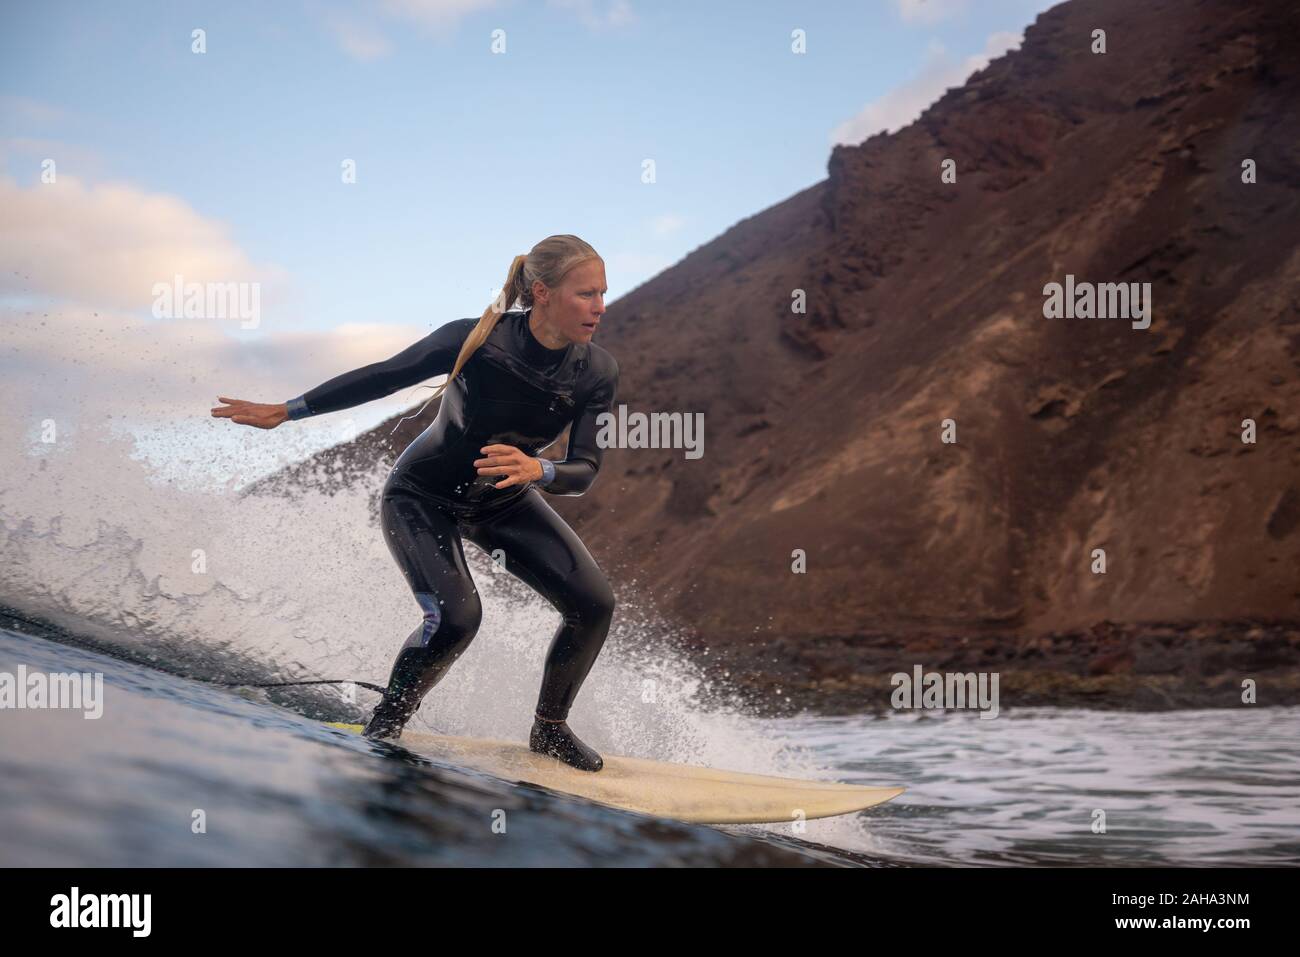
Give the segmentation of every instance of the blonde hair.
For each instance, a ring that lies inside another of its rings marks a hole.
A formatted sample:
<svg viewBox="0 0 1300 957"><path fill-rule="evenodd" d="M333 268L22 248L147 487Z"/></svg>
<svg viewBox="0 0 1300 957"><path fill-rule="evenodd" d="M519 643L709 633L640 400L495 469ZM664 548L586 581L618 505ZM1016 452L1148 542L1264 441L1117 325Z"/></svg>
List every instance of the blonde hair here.
<svg viewBox="0 0 1300 957"><path fill-rule="evenodd" d="M422 413L425 407L448 388L474 353L488 338L502 316L518 301L526 309L534 305L533 283L540 280L548 289L557 288L570 270L588 261L601 258L592 246L573 234L551 235L538 243L525 255L518 255L513 260L501 292L487 308L461 347L451 372L415 415ZM407 418L412 416L403 416L393 431Z"/></svg>

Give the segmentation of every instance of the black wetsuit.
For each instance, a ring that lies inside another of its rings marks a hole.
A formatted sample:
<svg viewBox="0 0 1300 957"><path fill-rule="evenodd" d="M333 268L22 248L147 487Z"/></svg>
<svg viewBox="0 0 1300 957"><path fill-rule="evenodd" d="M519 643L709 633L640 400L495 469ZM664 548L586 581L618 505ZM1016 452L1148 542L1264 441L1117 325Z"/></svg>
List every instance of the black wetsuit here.
<svg viewBox="0 0 1300 957"><path fill-rule="evenodd" d="M606 637L615 604L611 586L581 541L538 492L579 496L593 483L601 463L597 416L612 409L620 374L614 358L599 345L572 343L560 350L545 349L528 327L529 312L507 312L443 393L436 420L401 453L383 489L381 516L386 540L423 611L423 619L399 652L386 693L366 731L383 737L399 730L476 634L483 611L462 551L462 536L501 560L505 568L544 596L564 616L547 655L531 745L587 770L599 770L601 758L574 738L563 722ZM451 371L461 346L479 320L470 317L448 323L394 357L336 377L288 402L291 419L331 412L373 400ZM545 462L543 481L493 488L504 476L479 475L473 460L485 458L483 446L508 443L535 457L573 423L565 462Z"/></svg>

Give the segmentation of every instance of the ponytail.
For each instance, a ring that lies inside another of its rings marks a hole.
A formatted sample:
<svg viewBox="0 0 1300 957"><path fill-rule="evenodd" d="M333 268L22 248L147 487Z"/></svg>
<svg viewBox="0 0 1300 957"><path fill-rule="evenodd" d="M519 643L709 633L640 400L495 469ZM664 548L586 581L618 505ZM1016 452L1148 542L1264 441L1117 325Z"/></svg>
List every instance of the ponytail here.
<svg viewBox="0 0 1300 957"><path fill-rule="evenodd" d="M528 308L533 305L532 284L539 279L549 288L555 288L572 268L591 259L601 258L591 246L576 236L565 234L548 237L539 243L528 253L514 257L501 292L487 308L462 345L451 372L415 415L421 414L430 402L441 395L456 378L477 349L487 340L503 315L518 301ZM393 432L408 418L413 417L409 415L401 418Z"/></svg>

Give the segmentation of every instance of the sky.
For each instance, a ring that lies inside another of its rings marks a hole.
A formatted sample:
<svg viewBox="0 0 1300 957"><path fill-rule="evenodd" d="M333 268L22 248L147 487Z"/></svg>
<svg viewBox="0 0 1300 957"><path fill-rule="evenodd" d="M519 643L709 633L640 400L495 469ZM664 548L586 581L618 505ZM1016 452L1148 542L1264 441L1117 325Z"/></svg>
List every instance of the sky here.
<svg viewBox="0 0 1300 957"><path fill-rule="evenodd" d="M602 253L611 303L737 223L824 179L831 147L906 125L947 89L1020 42L1024 28L1053 3L1040 0L861 0L857 2L638 2L634 0L378 0L374 2L0 2L0 396L21 399L33 422L126 429L149 459L212 473L231 454L267 467L266 444L208 413L219 395L279 403L347 370L390 356L447 321L482 314L504 279L512 258L549 234L574 232ZM293 424L295 455L331 444L426 396L428 390ZM182 282L237 283L251 311L196 315L160 310L160 285Z"/></svg>

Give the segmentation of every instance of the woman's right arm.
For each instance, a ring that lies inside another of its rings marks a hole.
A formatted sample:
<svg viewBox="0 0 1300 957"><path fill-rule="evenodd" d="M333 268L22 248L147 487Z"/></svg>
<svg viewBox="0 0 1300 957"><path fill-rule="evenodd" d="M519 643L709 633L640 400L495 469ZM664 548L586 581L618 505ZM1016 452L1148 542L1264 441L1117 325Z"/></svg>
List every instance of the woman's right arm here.
<svg viewBox="0 0 1300 957"><path fill-rule="evenodd" d="M434 376L450 373L463 343L478 322L476 317L449 322L391 358L339 375L285 403L289 419L298 419L348 408L389 395L404 387L414 385Z"/></svg>

